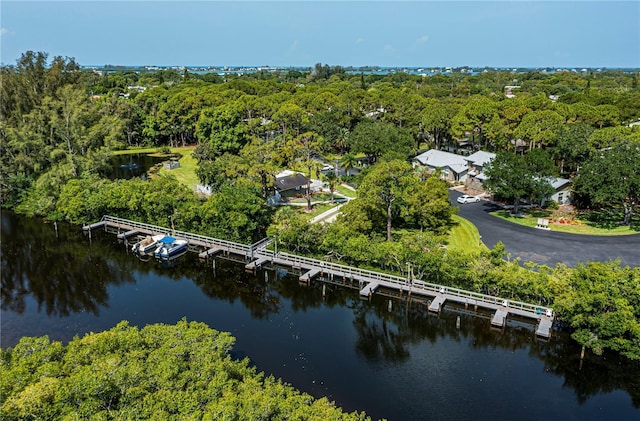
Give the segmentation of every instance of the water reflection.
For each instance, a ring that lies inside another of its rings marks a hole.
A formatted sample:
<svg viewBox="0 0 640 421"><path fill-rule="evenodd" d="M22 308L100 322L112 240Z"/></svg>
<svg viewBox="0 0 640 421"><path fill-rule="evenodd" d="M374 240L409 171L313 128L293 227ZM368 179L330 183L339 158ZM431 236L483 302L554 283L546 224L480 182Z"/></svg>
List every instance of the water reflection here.
<svg viewBox="0 0 640 421"><path fill-rule="evenodd" d="M90 246L78 228L64 223L44 224L40 221L17 216L8 212L2 212L2 266L1 283L2 309L19 313L24 312L26 304L25 300L29 295L34 298L40 310L45 311L47 315L66 316L72 313L85 312L98 315L101 307L108 307L108 297L107 288L109 284L135 283L130 267L120 254L110 248L95 243ZM87 253L87 246L93 249L91 253Z"/></svg>
<svg viewBox="0 0 640 421"><path fill-rule="evenodd" d="M249 310L253 318L264 319L279 312L281 305L281 299L277 292L271 289L269 283L260 278L247 277L239 268L239 264L235 264L221 260L203 262L192 274L193 281L208 297L223 300L233 304L237 299ZM209 270L202 270L202 266L210 266Z"/></svg>
<svg viewBox="0 0 640 421"><path fill-rule="evenodd" d="M564 387L573 389L580 404L599 394L622 389L631 396L634 407L640 408L640 362L633 362L608 353L601 357L588 355L581 366L579 356L580 347L566 334L557 331L550 342L536 338L533 325L526 322L511 321L505 329L494 329L489 327L491 314L487 312L475 312L460 306L447 306L439 315L429 314L427 302L405 296L392 299L391 311L388 304L390 298L377 295L370 301L354 298L354 290L347 285L341 286L316 282L309 286L298 284L297 275L282 277L276 275L277 271L267 271L268 282L264 280L264 271L260 271L254 276L249 276L241 271L237 265L217 260L216 269L205 272L194 271L194 281L208 296L233 302L239 299L251 312L252 317L264 319L281 311L282 303L287 301L292 309L303 312L316 308L349 307L353 313L353 324L356 333L355 352L371 362L383 361L401 363L412 358L410 348L425 341L433 344L445 338L460 343L468 343L471 349L500 349L512 351L527 350L529 355L544 362L545 371L565 379ZM322 284L328 293L322 298ZM455 323L460 316L460 329Z"/></svg>
<svg viewBox="0 0 640 421"><path fill-rule="evenodd" d="M119 179L127 179L144 176L151 168L158 165L163 162L168 160L176 155L152 154L124 154L122 155L113 155L109 161L109 168L101 175L112 180Z"/></svg>

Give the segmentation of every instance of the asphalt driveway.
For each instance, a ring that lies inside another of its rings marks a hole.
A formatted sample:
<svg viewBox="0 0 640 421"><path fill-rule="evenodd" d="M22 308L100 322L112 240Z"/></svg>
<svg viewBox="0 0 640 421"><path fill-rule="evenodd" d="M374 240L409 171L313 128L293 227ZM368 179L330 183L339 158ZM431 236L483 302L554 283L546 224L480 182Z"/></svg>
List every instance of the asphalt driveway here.
<svg viewBox="0 0 640 421"><path fill-rule="evenodd" d="M620 258L625 265L634 266L640 266L640 234L617 236L593 236L555 232L537 229L514 224L489 214L489 212L500 209L496 204L482 200L478 203L458 204L455 199L462 194L450 189L450 198L453 204L459 206L458 215L469 220L477 227L485 245L491 248L499 241L503 243L507 252L514 258L518 257L523 261L531 261L552 266L559 262L572 266L579 262L594 261L605 261Z"/></svg>

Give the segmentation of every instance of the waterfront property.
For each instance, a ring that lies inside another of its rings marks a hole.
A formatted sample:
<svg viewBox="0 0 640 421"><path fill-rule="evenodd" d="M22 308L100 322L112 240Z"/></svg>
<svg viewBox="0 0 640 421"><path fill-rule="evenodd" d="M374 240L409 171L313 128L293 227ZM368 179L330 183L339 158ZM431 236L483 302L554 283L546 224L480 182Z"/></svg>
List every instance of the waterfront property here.
<svg viewBox="0 0 640 421"><path fill-rule="evenodd" d="M353 267L322 260L304 257L268 249L269 239L264 239L251 245L247 245L186 232L172 230L172 236L184 240L190 250L198 252L204 258L220 253L238 255L247 261L246 270L253 270L267 263L291 268L295 270L304 271L299 278L300 282L309 283L318 275L326 277L328 281L340 280L344 282L357 283L361 297L368 299L379 289L395 290L401 294L429 297L429 311L439 312L446 301L462 304L466 307L473 306L474 310L480 307L496 311L491 322L492 326L503 327L509 315L524 317L537 323L536 336L549 339L554 318L553 310L534 304L525 303L426 282L420 279L407 278ZM121 237L123 233L135 233L144 236L168 232L167 228L150 225L105 215L100 222L85 226L83 230L90 234L92 229L101 228L115 232Z"/></svg>

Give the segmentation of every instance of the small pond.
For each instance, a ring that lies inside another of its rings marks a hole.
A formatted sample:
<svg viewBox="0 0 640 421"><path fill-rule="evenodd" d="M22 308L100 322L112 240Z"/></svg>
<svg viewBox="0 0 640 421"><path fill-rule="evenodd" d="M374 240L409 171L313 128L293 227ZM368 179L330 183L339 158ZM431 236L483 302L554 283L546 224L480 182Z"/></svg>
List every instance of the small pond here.
<svg viewBox="0 0 640 421"><path fill-rule="evenodd" d="M106 171L104 176L112 180L119 179L130 179L136 177L144 177L154 166L158 166L164 162L177 157L177 155L162 154L152 153L154 154L144 153L132 153L134 154L113 155L110 160L110 170Z"/></svg>

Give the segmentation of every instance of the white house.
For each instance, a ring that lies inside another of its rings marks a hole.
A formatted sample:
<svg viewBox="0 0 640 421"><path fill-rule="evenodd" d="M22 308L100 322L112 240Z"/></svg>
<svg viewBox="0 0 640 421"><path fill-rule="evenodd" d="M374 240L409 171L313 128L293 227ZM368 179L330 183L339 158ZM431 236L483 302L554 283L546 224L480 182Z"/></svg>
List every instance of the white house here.
<svg viewBox="0 0 640 421"><path fill-rule="evenodd" d="M553 177L549 179L551 185L556 191L551 195L549 199L555 201L560 205L567 204L571 204L571 180L557 177Z"/></svg>
<svg viewBox="0 0 640 421"><path fill-rule="evenodd" d="M466 180L468 169L467 157L439 150L431 149L413 158L412 162L414 166L420 165L428 167L430 174L438 170L442 172L440 177L450 182L463 182Z"/></svg>

